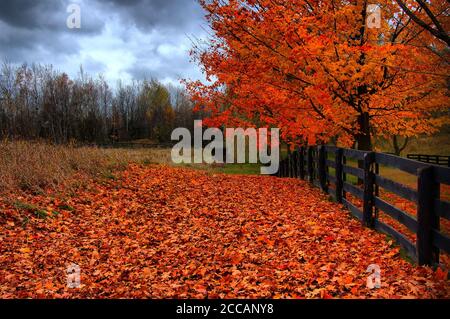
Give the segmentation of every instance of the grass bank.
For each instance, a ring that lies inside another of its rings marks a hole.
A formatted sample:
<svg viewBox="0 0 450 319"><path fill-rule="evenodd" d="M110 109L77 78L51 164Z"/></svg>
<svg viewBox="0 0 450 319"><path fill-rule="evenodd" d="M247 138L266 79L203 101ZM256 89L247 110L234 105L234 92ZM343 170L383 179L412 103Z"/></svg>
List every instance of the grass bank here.
<svg viewBox="0 0 450 319"><path fill-rule="evenodd" d="M105 149L94 147L78 147L74 145L54 145L43 142L13 141L0 141L0 192L21 190L34 191L40 191L73 186L86 178L102 176L106 177L111 176L111 171L123 168L129 163L169 163L171 153L163 149Z"/></svg>

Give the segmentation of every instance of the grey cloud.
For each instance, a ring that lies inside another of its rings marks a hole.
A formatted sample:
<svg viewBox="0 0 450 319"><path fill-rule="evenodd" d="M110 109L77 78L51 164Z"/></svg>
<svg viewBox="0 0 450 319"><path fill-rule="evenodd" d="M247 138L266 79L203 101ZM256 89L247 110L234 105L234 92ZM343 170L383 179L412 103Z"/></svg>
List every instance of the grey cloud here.
<svg viewBox="0 0 450 319"><path fill-rule="evenodd" d="M26 0L17 0L15 1L2 1L0 4L0 19L10 25L16 27L27 28L32 29L44 26L48 23L48 19L41 13L46 12L50 12L58 10L62 6L62 2L53 2Z"/></svg>
<svg viewBox="0 0 450 319"><path fill-rule="evenodd" d="M102 4L111 9L121 12L121 17L126 23L133 24L142 29L147 30L155 28L162 29L178 29L179 31L188 32L197 28L201 21L203 14L199 9L199 5L196 0L133 0L129 1L111 0L97 0Z"/></svg>
<svg viewBox="0 0 450 319"><path fill-rule="evenodd" d="M51 33L66 32L72 31L66 27L66 21L69 14L67 10L68 5L73 2L66 0L62 1L48 0L9 0L0 2L0 20L13 27L31 30L44 30ZM96 11L87 9L84 13L83 11L82 18L83 27L77 31L79 33L97 33L101 31L104 24L101 18L92 13Z"/></svg>
<svg viewBox="0 0 450 319"><path fill-rule="evenodd" d="M169 79L173 82L177 82L179 78L200 77L197 67L190 64L187 52L188 41L186 35L202 36L203 13L196 0L22 0L1 0L0 5L0 59L20 63L26 62L33 63L53 64L58 70L69 71L82 64L85 71L91 74L103 73L118 77L128 74L132 78L140 79L152 77L162 79ZM81 8L81 29L68 29L65 24L69 14L66 10L69 3L79 3ZM187 50L180 50L181 46ZM119 78L112 78L112 82Z"/></svg>
<svg viewBox="0 0 450 319"><path fill-rule="evenodd" d="M72 53L78 49L78 45L76 39L81 36L98 34L103 30L104 22L92 10L82 14L82 29L69 29L66 25L66 21L69 14L66 10L70 1L41 0L37 1L33 0L11 0L0 2L0 57L15 62L33 62L39 57L40 51L52 53L53 57L62 55ZM47 63L53 63L53 61L47 61Z"/></svg>

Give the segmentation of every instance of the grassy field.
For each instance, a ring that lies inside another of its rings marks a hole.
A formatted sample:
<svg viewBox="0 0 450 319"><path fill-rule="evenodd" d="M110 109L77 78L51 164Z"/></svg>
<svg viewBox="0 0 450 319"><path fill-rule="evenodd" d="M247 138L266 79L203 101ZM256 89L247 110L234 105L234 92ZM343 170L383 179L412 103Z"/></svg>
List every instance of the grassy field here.
<svg viewBox="0 0 450 319"><path fill-rule="evenodd" d="M436 155L450 155L450 135L445 133L441 133L436 135L413 138L409 141L404 151L403 150L401 156L405 156L410 153ZM375 147L377 151L388 152L393 152L393 148L387 141L381 140L377 140L375 143Z"/></svg>
<svg viewBox="0 0 450 319"><path fill-rule="evenodd" d="M260 174L260 170L261 164L253 164L249 163L241 164L234 163L236 164L215 165L215 164L211 165L205 164L182 164L183 166L195 169L205 170L214 173L234 174L251 175L256 175Z"/></svg>
<svg viewBox="0 0 450 319"><path fill-rule="evenodd" d="M379 167L379 175L396 181L400 183L414 187L416 187L417 180L417 176L404 172L398 169L387 166L381 165ZM357 181L357 177L353 176L354 175L347 174L347 181L356 185ZM354 167L358 167L358 162L355 160L347 160L346 165ZM333 175L335 174L333 168L329 168L330 173Z"/></svg>
<svg viewBox="0 0 450 319"><path fill-rule="evenodd" d="M131 163L145 164L158 163L172 165L170 149L158 148L102 148L86 146L80 147L73 145L54 145L44 142L12 141L0 141L0 192L4 192L20 190L30 191L39 193L48 190L52 190L70 187L79 187L87 178L114 178L113 172L124 168ZM215 164L211 165L203 164L180 164L194 169L206 170L212 173L239 174L260 174L260 164L231 164L221 165Z"/></svg>
<svg viewBox="0 0 450 319"><path fill-rule="evenodd" d="M75 187L87 178L100 177L112 178L112 171L123 169L130 163L170 163L170 151L161 149L103 149L95 147L84 147L52 145L47 143L19 141L12 142L6 141L0 141L0 192L19 190L27 190L37 192L41 192L47 189L54 189L66 187Z"/></svg>
<svg viewBox="0 0 450 319"><path fill-rule="evenodd" d="M67 187L71 176L77 175L77 183L86 178L98 176L103 177L112 177L112 171L121 169L130 163L140 163L144 164L155 163L171 164L170 149L126 148L105 149L93 147L59 146L41 142L32 142L18 141L14 142L0 141L0 191L17 189L37 191L41 191L47 188ZM403 154L412 153L439 154L443 155L450 154L450 140L448 134L441 134L436 136L415 138L411 140ZM206 170L212 173L239 174L247 175L260 174L261 164L181 164L194 169ZM417 181L416 177L393 168L380 166L380 174L398 182L415 187ZM377 141L376 146L377 150L386 151L392 151L386 141ZM281 153L282 158L287 156L287 148L282 146ZM354 176L348 175L348 181L352 183L358 182ZM356 161L348 161L348 165L357 166Z"/></svg>

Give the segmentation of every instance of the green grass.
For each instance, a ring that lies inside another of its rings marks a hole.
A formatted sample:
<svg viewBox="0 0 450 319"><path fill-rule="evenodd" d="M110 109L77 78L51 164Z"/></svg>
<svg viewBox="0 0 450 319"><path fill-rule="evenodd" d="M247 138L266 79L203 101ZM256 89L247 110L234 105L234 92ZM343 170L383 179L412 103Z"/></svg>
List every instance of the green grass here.
<svg viewBox="0 0 450 319"><path fill-rule="evenodd" d="M201 170L205 170L212 173L218 173L244 175L260 175L260 167L264 165L259 163L229 163L221 164L213 163L215 164L199 163L194 163L194 149L192 149L191 159L191 163L175 164L172 165L178 166ZM248 145L246 145L246 162L248 159Z"/></svg>
<svg viewBox="0 0 450 319"><path fill-rule="evenodd" d="M15 207L19 210L23 211L32 210L36 209L36 206L26 203L20 201L16 201L14 204Z"/></svg>
<svg viewBox="0 0 450 319"><path fill-rule="evenodd" d="M71 211L71 212L75 211L75 207L74 209L73 207L69 205L64 203L65 204L62 204L58 205L58 208L62 210Z"/></svg>
<svg viewBox="0 0 450 319"><path fill-rule="evenodd" d="M102 174L103 178L111 180L116 180L117 178L113 173L112 171L108 170L106 171Z"/></svg>
<svg viewBox="0 0 450 319"><path fill-rule="evenodd" d="M41 219L45 219L48 217L48 213L46 211L39 208L31 204L25 203L18 201L17 200L14 204L14 205L18 210L23 211L32 212L36 217Z"/></svg>
<svg viewBox="0 0 450 319"><path fill-rule="evenodd" d="M256 164L246 163L244 164L226 164L222 167L217 167L216 170L218 172L228 174L240 174L249 175L260 174L260 168L262 164Z"/></svg>
<svg viewBox="0 0 450 319"><path fill-rule="evenodd" d="M212 165L208 164L178 164L178 166L184 167L201 170L205 170L211 173L218 173L231 174L240 175L238 174L247 175L256 175L260 174L260 169L261 165L259 164L246 163L240 164L237 163L233 164L225 164L221 165L213 164Z"/></svg>

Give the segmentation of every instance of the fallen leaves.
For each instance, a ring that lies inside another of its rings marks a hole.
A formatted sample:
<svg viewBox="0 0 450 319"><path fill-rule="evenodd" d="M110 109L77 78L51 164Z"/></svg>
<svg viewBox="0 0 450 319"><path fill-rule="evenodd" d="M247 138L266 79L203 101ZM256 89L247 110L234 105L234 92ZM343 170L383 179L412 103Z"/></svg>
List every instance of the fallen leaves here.
<svg viewBox="0 0 450 319"><path fill-rule="evenodd" d="M61 213L52 217L38 218L16 208L10 201L0 200L0 297L7 298L280 298L425 298L450 297L446 271L414 266L401 258L396 247L387 242L383 235L363 227L342 208L326 199L318 190L299 180L256 176L211 175L206 172L162 166L144 166L132 165L115 180L94 182L63 200L41 195L22 195L20 199L48 212L56 210ZM374 263L380 265L382 288L370 290L366 288L367 266ZM72 263L79 265L81 272L81 288L69 289L66 285L66 266ZM30 220L24 225L21 220L27 216Z"/></svg>
<svg viewBox="0 0 450 319"><path fill-rule="evenodd" d="M21 248L18 250L22 253L30 253L31 251L31 249L29 248Z"/></svg>
<svg viewBox="0 0 450 319"><path fill-rule="evenodd" d="M244 255L238 252L236 253L234 253L231 259L231 264L233 265L237 265L241 263L244 258Z"/></svg>

